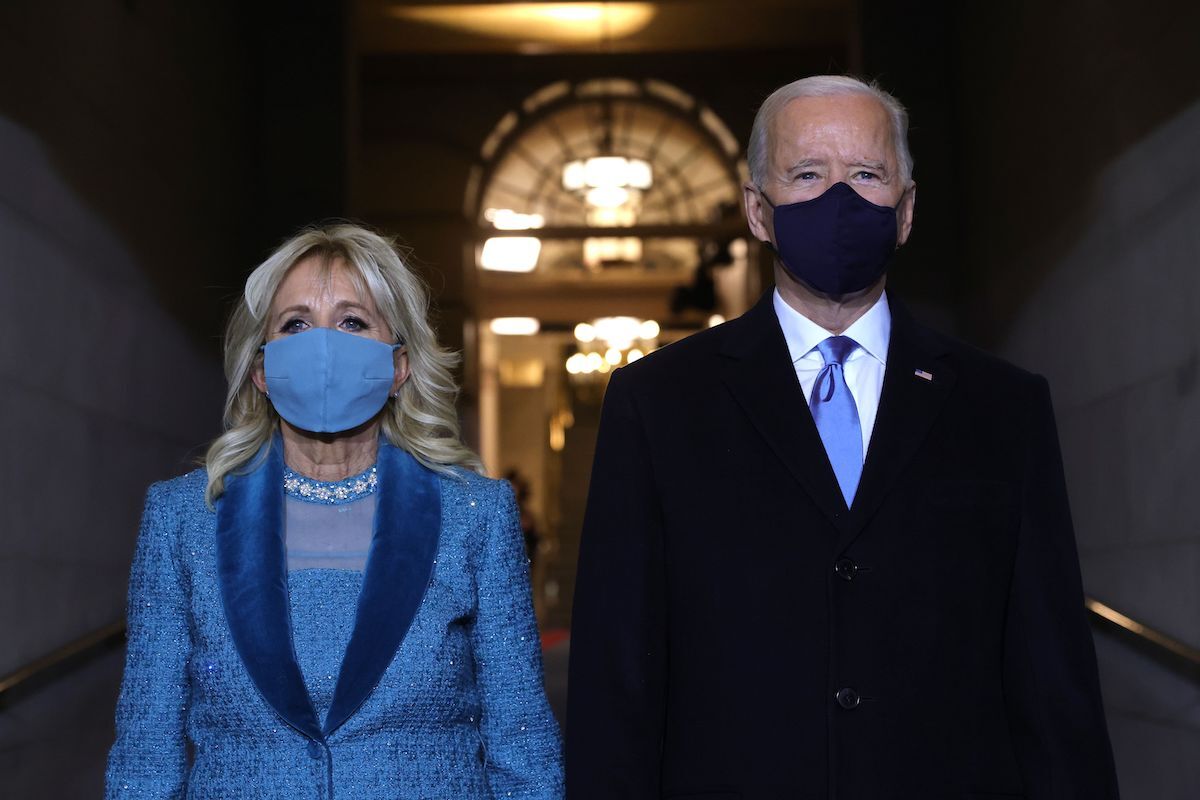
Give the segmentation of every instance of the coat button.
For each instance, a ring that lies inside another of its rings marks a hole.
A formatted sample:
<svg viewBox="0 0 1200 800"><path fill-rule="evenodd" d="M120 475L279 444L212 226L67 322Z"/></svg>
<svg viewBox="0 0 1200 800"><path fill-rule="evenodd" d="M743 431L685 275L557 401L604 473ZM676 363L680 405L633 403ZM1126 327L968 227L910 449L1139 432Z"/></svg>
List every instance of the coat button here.
<svg viewBox="0 0 1200 800"><path fill-rule="evenodd" d="M860 704L861 699L858 693L854 689L846 687L841 689L836 693L835 698L838 704L843 708L848 710L856 708Z"/></svg>
<svg viewBox="0 0 1200 800"><path fill-rule="evenodd" d="M852 581L858 569L857 564L851 559L847 557L842 557L835 562L834 569L835 573L842 579L846 581Z"/></svg>
<svg viewBox="0 0 1200 800"><path fill-rule="evenodd" d="M312 759L317 760L321 759L323 755L323 749L324 749L320 743L314 740L309 740L307 748L308 754Z"/></svg>

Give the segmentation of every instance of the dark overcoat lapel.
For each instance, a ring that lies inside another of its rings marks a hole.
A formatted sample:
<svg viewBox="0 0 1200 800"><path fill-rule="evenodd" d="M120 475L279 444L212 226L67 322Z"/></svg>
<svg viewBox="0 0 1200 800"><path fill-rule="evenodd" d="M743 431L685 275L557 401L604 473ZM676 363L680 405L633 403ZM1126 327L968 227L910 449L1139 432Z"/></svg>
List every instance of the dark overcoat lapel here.
<svg viewBox="0 0 1200 800"><path fill-rule="evenodd" d="M848 522L847 509L792 365L786 342L773 308L771 292L767 292L757 304L731 326L731 332L721 349L721 379L768 445L827 517L840 529Z"/></svg>
<svg viewBox="0 0 1200 800"><path fill-rule="evenodd" d="M735 323L720 352L724 361L720 368L723 382L772 450L838 530L841 549L850 543L862 530L916 454L949 395L956 379L950 367L940 359L945 350L934 336L919 326L902 305L889 296L892 319L892 332L880 403L861 481L851 508L847 508L794 370L785 339L773 306L773 292L767 292L752 309ZM916 374L918 370L933 377L929 380Z"/></svg>
<svg viewBox="0 0 1200 800"><path fill-rule="evenodd" d="M436 476L400 449L381 444L379 455L379 493L373 535L355 622L325 724L320 725L293 649L285 549L282 445L277 439L267 445L249 473L230 476L217 506L217 562L222 601L233 642L252 680L266 701L288 725L311 739L322 741L345 722L366 700L395 655L423 598L433 567L441 526L440 482Z"/></svg>
<svg viewBox="0 0 1200 800"><path fill-rule="evenodd" d="M850 511L850 521L845 529L838 549L846 548L870 520L898 479L909 467L950 395L957 376L944 360L945 348L940 339L918 324L902 304L889 296L892 324L888 355L878 410L859 486Z"/></svg>

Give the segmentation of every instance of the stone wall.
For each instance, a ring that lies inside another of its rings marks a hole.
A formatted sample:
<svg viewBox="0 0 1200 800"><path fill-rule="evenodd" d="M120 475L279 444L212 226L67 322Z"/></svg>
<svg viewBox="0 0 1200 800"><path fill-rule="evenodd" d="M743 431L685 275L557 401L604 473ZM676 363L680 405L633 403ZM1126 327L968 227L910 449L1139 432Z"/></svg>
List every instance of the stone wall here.
<svg viewBox="0 0 1200 800"><path fill-rule="evenodd" d="M305 15L303 3L150 3L123 1L14 0L0 4L0 442L0 676L124 615L127 574L147 484L190 470L220 426L224 387L220 363L220 330L231 297L272 244L312 218L343 212L340 187L344 176L341 9L335 1ZM118 648L6 696L0 710L0 797L99 797L104 758L113 736L113 704L122 664Z"/></svg>
<svg viewBox="0 0 1200 800"><path fill-rule="evenodd" d="M959 189L969 209L963 261L971 271L962 327L1011 361L1048 376L1053 391L1087 593L1193 646L1200 646L1200 497L1195 488L1200 459L1200 110L1200 15L1193 4L1152 2L1129 5L1081 2L974 5L958 27ZM1200 794L1200 669L1189 677L1100 627L1096 639L1109 722L1124 797L1128 800L1183 800Z"/></svg>

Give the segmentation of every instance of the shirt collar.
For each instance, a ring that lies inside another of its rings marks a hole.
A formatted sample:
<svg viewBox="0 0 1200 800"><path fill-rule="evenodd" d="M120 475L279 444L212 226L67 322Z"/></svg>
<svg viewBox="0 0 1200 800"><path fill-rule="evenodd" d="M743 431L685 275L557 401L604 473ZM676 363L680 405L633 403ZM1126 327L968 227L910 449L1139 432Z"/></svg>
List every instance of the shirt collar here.
<svg viewBox="0 0 1200 800"><path fill-rule="evenodd" d="M890 339L891 317L886 292L882 292L875 304L849 327L843 334L853 339L865 353L885 366ZM834 335L798 312L785 302L776 287L773 296L773 305L783 331L792 362L796 362L810 353L823 340Z"/></svg>

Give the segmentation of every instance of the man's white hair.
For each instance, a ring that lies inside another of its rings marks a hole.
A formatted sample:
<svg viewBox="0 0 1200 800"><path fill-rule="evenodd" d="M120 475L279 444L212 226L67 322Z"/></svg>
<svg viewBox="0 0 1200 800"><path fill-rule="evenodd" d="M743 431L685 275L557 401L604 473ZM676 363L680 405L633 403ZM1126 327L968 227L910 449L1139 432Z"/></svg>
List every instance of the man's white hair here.
<svg viewBox="0 0 1200 800"><path fill-rule="evenodd" d="M755 185L761 188L767 176L770 134L778 114L789 101L801 97L818 97L862 94L875 98L883 107L890 119L893 143L901 179L905 187L911 184L913 164L908 144L908 114L903 105L893 96L874 83L869 84L853 77L840 75L818 75L797 80L776 90L761 105L754 120L747 155L750 178Z"/></svg>

